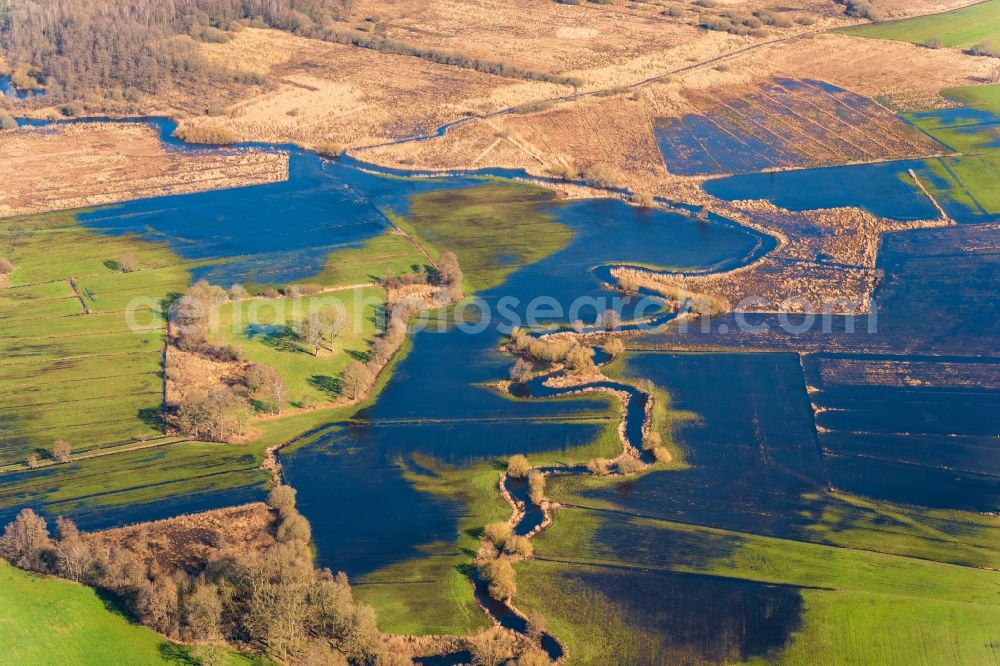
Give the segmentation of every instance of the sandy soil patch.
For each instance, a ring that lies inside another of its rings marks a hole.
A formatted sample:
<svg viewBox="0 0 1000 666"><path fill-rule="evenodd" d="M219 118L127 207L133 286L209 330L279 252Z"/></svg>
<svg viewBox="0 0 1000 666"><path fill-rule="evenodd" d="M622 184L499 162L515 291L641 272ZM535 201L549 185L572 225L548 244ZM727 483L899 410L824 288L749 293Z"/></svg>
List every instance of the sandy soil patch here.
<svg viewBox="0 0 1000 666"><path fill-rule="evenodd" d="M34 214L158 196L227 188L286 180L288 172L288 155L255 151L213 151L195 155L170 152L164 149L155 131L147 125L119 123L68 125L56 128L24 128L0 133L0 217Z"/></svg>

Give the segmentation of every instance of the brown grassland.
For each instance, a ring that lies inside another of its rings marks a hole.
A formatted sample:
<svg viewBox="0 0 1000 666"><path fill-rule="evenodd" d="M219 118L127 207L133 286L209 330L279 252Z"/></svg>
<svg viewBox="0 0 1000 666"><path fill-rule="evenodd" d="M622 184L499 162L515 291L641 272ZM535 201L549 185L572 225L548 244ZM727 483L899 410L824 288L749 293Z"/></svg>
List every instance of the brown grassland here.
<svg viewBox="0 0 1000 666"><path fill-rule="evenodd" d="M16 132L0 132L0 184L0 217L10 217L120 202L135 199L281 181L287 179L287 155L271 152L231 151L184 155L166 151L153 129L146 125L121 123L101 124L64 125L56 129L22 129Z"/></svg>

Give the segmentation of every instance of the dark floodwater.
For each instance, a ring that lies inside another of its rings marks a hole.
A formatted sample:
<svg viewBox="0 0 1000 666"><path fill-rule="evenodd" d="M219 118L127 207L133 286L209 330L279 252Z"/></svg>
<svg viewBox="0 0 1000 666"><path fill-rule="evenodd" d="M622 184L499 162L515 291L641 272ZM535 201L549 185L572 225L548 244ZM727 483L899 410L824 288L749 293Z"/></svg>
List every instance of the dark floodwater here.
<svg viewBox="0 0 1000 666"><path fill-rule="evenodd" d="M429 498L406 503L410 486L395 467L396 460L416 453L429 455L454 465L515 453L564 450L589 443L606 425L572 421L582 416L607 414L603 401L584 397L560 402L510 400L477 385L505 378L513 357L498 351L508 322L492 320L483 332L471 334L456 328L443 332L423 331L415 335L412 352L399 366L375 404L329 437L282 459L288 480L298 489L300 509L312 521L322 560L358 575L413 555L420 544L457 537L457 513L462 507ZM575 299L586 297L597 303L613 298L591 270L604 262L633 262L695 269L754 253L759 246L756 236L731 225L701 223L679 214L643 211L616 201L596 200L552 205L557 220L575 231L569 246L536 264L518 269L501 285L479 295L493 307L505 298L511 314L523 318L531 302L539 297L567 311ZM590 322L607 306L590 304L577 315ZM566 314L543 319L553 323L569 323L574 318ZM644 299L626 305L626 318ZM385 528L384 517L400 529ZM361 514L345 507L367 507ZM384 525L376 534L371 526Z"/></svg>
<svg viewBox="0 0 1000 666"><path fill-rule="evenodd" d="M700 175L760 171L767 168L805 166L814 160L803 148L803 133L787 129L808 124L809 139L834 148L851 157L844 161L859 161L867 157L866 153L845 139L841 134L845 125L868 126L872 118L883 115L884 111L872 100L820 81L783 79L772 80L738 99L726 99L725 104L703 114L693 114L658 121L653 130L669 172L684 175ZM781 131L761 131L753 134L746 131L748 119L773 129L782 123ZM838 115L826 126L806 120L820 115L825 111Z"/></svg>
<svg viewBox="0 0 1000 666"><path fill-rule="evenodd" d="M941 176L939 172L954 174L956 165L967 158L946 157L924 160L902 160L873 164L864 164L737 175L705 182L705 192L724 200L766 199L785 209L800 211L849 206L861 207L878 216L901 221L907 221L938 218L939 214L930 199L919 190L908 172L911 168L932 193L951 218L960 223L980 223L994 221L1000 217L1000 212L987 210L968 192L961 201L951 191L951 184ZM1000 125L1000 117L987 111L964 108L954 108L912 115L912 119L933 122L936 127L979 137L975 150L996 149L1000 144L1000 135L995 133Z"/></svg>

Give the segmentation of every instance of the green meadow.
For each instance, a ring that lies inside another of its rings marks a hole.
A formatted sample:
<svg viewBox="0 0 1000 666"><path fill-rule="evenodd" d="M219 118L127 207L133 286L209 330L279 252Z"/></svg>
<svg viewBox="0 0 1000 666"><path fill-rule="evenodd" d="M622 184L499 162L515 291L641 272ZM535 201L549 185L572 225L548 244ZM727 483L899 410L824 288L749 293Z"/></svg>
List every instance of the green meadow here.
<svg viewBox="0 0 1000 666"><path fill-rule="evenodd" d="M917 44L927 43L931 40L939 40L944 47L967 49L983 42L992 42L996 48L1000 48L1000 0L988 0L971 6L945 13L892 21L848 27L838 30L844 33L862 37L911 42Z"/></svg>
<svg viewBox="0 0 1000 666"><path fill-rule="evenodd" d="M147 628L133 624L92 589L66 581L23 572L0 560L0 641L3 663L45 666L61 666L67 664L82 666L139 666L153 664L195 665L200 663L198 648L171 643L167 639ZM227 651L224 663L230 666L266 663L256 658Z"/></svg>
<svg viewBox="0 0 1000 666"><path fill-rule="evenodd" d="M2 252L16 267L7 289L0 290L0 317L6 333L0 343L0 429L6 433L0 446L0 465L23 461L32 453L44 459L55 439L67 439L75 452L85 452L160 435L159 415L162 398L163 319L159 311L162 301L183 290L188 283L188 270L166 246L125 236L100 236L79 226L73 212L0 220L0 236L5 242ZM127 252L135 256L138 270L128 273L118 271L117 260Z"/></svg>
<svg viewBox="0 0 1000 666"><path fill-rule="evenodd" d="M210 342L234 346L244 359L270 366L278 372L289 388L289 402L294 406L308 406L330 401L340 396L339 376L351 361L365 358L377 333L377 319L385 303L385 292L379 287L358 288L326 292L314 296L246 300L224 304L218 308L217 324L209 334ZM331 345L325 342L317 354L299 334L298 326L313 313L332 306L344 317L343 326Z"/></svg>

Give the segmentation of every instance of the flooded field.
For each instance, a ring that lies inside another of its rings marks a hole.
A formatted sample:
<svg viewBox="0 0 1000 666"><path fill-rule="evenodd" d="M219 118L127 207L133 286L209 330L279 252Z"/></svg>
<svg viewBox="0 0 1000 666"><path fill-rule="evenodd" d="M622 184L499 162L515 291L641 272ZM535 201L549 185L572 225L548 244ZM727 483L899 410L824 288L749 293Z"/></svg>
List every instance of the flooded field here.
<svg viewBox="0 0 1000 666"><path fill-rule="evenodd" d="M874 101L821 81L776 79L748 91L691 92L686 94L688 104L698 112L675 119L662 119L654 129L669 172L681 175L700 175L757 171L778 167L800 167L841 162L845 163L935 153L942 147L907 125Z"/></svg>
<svg viewBox="0 0 1000 666"><path fill-rule="evenodd" d="M626 295L615 289L614 266L696 274L741 268L775 249L775 239L714 215L706 222L678 209L647 209L612 199L561 200L545 189L500 178L518 173L487 172L432 178L369 169L351 160L331 160L289 147L253 146L291 151L288 182L136 201L79 212L74 220L105 237L156 242L180 258L187 277L219 284L278 285L323 277L368 283L381 277L351 257L381 238L415 238L427 258L454 249L477 301L421 321L373 399L297 436L265 433L275 444L296 443L280 454L283 478L298 491L298 508L310 522L319 565L346 571L389 628L418 634L470 632L484 623L472 587L471 561L484 522L509 515L496 490L503 458L523 453L548 471L581 469L588 459L613 458L626 446L643 447L648 390L669 416L677 459L627 479L569 473L551 478L551 497L563 506L537 538L537 558L519 562L519 609L546 615L550 656L566 650L582 663L602 640L635 664L779 661L801 652L801 637L836 622L845 589L882 613L900 599L927 592L926 615L959 598L996 613L989 599L969 590L992 590L999 527L985 515L1000 507L1000 468L996 463L1000 377L996 341L1000 236L985 205L969 209L953 195L944 208L964 225L886 234L877 259L881 275L871 318L830 317L830 328L780 326L777 314L682 317L648 288ZM259 452L223 457L180 444L121 454L121 477L108 479L93 463L11 474L0 480L0 518L8 518L25 498L95 529L259 499L267 476L258 468ZM766 199L793 211L853 205L894 220L934 219L939 209L910 172L936 192L947 187L927 159L735 176L706 183L705 190L723 200ZM626 347L609 380L591 381L582 393L529 381L510 393L497 387L508 378L513 356L502 350L514 329L530 321L534 336L553 331L599 333L609 306L623 322L680 320L648 333L626 322ZM882 114L836 88L787 81L758 94L789 103L806 88L826 94L844 123ZM761 146L758 162L726 165L732 171L811 162L779 146ZM914 119L961 135L993 119L957 113ZM532 534L547 515L532 504L516 533ZM526 621L504 605L496 607L524 632ZM509 486L515 498L529 503L524 481ZM626 402L597 390L626 388ZM708 157L688 156L693 174ZM769 325L763 333L748 331L747 321ZM843 148L844 161L864 158ZM390 266L407 262L389 251Z"/></svg>

